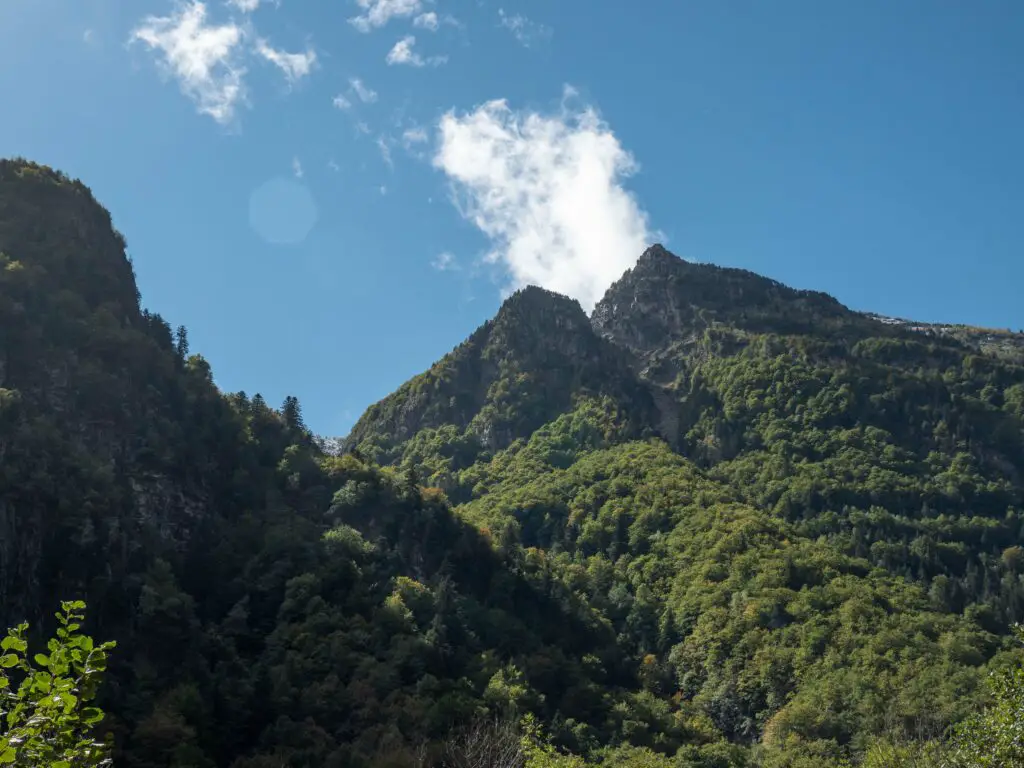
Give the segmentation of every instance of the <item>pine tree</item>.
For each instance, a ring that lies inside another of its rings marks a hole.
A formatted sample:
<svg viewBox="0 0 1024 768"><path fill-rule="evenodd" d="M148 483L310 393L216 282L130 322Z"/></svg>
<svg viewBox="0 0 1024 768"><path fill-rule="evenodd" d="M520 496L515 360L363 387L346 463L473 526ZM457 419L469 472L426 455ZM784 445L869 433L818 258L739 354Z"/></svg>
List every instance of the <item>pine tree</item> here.
<svg viewBox="0 0 1024 768"><path fill-rule="evenodd" d="M175 335L175 346L178 357L184 360L189 354L189 345L187 331L186 327L183 325L179 325L176 330Z"/></svg>
<svg viewBox="0 0 1024 768"><path fill-rule="evenodd" d="M292 429L303 431L305 430L305 425L302 418L301 407L297 398L289 395L285 399L282 407L282 411L286 424Z"/></svg>

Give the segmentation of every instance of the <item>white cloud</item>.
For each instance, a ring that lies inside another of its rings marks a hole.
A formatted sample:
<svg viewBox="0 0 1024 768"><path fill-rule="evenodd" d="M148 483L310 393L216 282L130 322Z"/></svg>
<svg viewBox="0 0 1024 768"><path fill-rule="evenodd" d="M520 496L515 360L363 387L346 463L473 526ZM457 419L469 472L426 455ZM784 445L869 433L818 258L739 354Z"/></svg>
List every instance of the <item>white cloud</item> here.
<svg viewBox="0 0 1024 768"><path fill-rule="evenodd" d="M405 130L402 135L403 142L407 148L413 145L428 142L428 137L426 131L421 127L416 126Z"/></svg>
<svg viewBox="0 0 1024 768"><path fill-rule="evenodd" d="M355 125L357 132L365 135L370 133L370 127L364 121L360 121Z"/></svg>
<svg viewBox="0 0 1024 768"><path fill-rule="evenodd" d="M250 13L254 11L259 7L261 0L227 0L227 5L236 8L236 9L245 13Z"/></svg>
<svg viewBox="0 0 1024 768"><path fill-rule="evenodd" d="M442 252L432 261L431 266L438 271L454 271L459 269L459 266L454 256L448 252Z"/></svg>
<svg viewBox="0 0 1024 768"><path fill-rule="evenodd" d="M332 103L335 108L342 110L348 110L352 105L351 101L346 96L339 94L333 98Z"/></svg>
<svg viewBox="0 0 1024 768"><path fill-rule="evenodd" d="M294 176L299 179L303 178L304 174L303 168L301 162L298 157L294 157L292 161L292 168Z"/></svg>
<svg viewBox="0 0 1024 768"><path fill-rule="evenodd" d="M572 109L563 101L560 111L550 115L512 110L504 100L494 100L467 114L446 113L439 122L440 144L433 163L451 179L461 215L474 223L493 243L488 259L507 268L512 289L533 283L576 298L589 311L611 283L633 264L652 238L646 214L623 186L623 179L637 169L635 161L592 107Z"/></svg>
<svg viewBox="0 0 1024 768"><path fill-rule="evenodd" d="M349 22L360 31L365 33L385 25L393 18L404 18L416 15L421 9L422 5L421 0L356 0L357 4L364 12L360 15L350 18Z"/></svg>
<svg viewBox="0 0 1024 768"><path fill-rule="evenodd" d="M416 16L413 22L415 27L422 28L431 31L436 31L439 26L438 16L436 12L431 11Z"/></svg>
<svg viewBox="0 0 1024 768"><path fill-rule="evenodd" d="M294 83L311 72L317 62L316 52L311 49L301 53L289 53L272 47L263 39L257 41L255 49L256 53L279 68L290 83Z"/></svg>
<svg viewBox="0 0 1024 768"><path fill-rule="evenodd" d="M422 66L424 62L420 56L412 50L415 43L415 37L410 35L403 38L396 43L387 55L386 60L389 65L402 64L409 64L415 66Z"/></svg>
<svg viewBox="0 0 1024 768"><path fill-rule="evenodd" d="M436 56L425 59L413 49L415 44L416 36L408 35L398 41L388 53L386 59L387 65L408 65L416 67L421 67L428 64L436 66L447 62L447 56Z"/></svg>
<svg viewBox="0 0 1024 768"><path fill-rule="evenodd" d="M339 172L340 168L339 164L332 158L327 163L327 168L334 172Z"/></svg>
<svg viewBox="0 0 1024 768"><path fill-rule="evenodd" d="M219 123L228 123L233 119L237 106L245 101L244 68L240 62L240 45L243 40L243 30L234 23L215 25L207 23L205 4L196 0L182 5L169 16L147 16L131 34L131 41L141 41L162 57L162 65L166 72L177 79L184 94L193 100L201 113L211 116Z"/></svg>
<svg viewBox="0 0 1024 768"><path fill-rule="evenodd" d="M389 142L384 136L378 136L376 143L383 159L386 165L393 169L394 165Z"/></svg>
<svg viewBox="0 0 1024 768"><path fill-rule="evenodd" d="M350 88L363 103L372 103L377 101L378 97L377 92L367 86L358 78L350 78Z"/></svg>
<svg viewBox="0 0 1024 768"><path fill-rule="evenodd" d="M550 28L535 22L522 15L509 15L500 7L498 11L501 26L509 30L518 41L527 48L540 39L550 37L552 32Z"/></svg>

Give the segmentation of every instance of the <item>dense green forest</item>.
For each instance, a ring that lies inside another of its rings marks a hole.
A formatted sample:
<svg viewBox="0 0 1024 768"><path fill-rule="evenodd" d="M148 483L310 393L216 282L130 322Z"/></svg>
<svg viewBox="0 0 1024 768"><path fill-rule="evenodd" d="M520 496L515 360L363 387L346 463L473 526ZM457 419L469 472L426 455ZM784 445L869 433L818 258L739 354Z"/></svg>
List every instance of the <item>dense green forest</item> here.
<svg viewBox="0 0 1024 768"><path fill-rule="evenodd" d="M110 651L85 722L90 750L108 739L115 768L531 766L666 768L1024 765L1024 650L1013 628L1024 619L1024 334L887 322L848 309L826 294L796 290L745 271L688 263L653 245L587 317L576 302L537 288L524 288L450 354L367 411L335 451L305 426L297 399L268 405L259 394L218 392L208 362L189 350L187 331L142 308L125 242L85 185L41 165L0 160L0 627L12 627L0 664L0 712L24 680L39 680L37 707L64 678L53 668L40 679L23 653L56 633L69 670L86 644ZM84 600L89 611L68 636L52 619L62 600ZM0 763L20 760L0 745ZM9 742L16 717L0 727Z"/></svg>

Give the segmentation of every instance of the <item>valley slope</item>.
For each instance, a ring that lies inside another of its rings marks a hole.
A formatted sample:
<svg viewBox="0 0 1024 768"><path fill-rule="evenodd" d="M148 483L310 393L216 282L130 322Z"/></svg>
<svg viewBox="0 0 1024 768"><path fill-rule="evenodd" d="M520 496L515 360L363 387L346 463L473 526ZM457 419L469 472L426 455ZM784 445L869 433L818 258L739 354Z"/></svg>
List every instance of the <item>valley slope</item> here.
<svg viewBox="0 0 1024 768"><path fill-rule="evenodd" d="M522 289L453 352L364 413L336 456L324 454L292 397L275 410L258 395L217 392L209 366L160 316L141 309L124 242L85 186L43 166L0 160L0 612L7 623L49 615L60 598L86 597L93 634L119 641L103 697L120 767L414 766L469 722L533 714L557 746L607 766L825 766L862 758L880 739L931 738L981 705L987 671L1022 659L1007 633L1024 615L1024 379L1018 335L964 329L932 332L854 312L825 294L792 289L750 272L690 263L652 245L588 316L574 300L534 287Z"/></svg>

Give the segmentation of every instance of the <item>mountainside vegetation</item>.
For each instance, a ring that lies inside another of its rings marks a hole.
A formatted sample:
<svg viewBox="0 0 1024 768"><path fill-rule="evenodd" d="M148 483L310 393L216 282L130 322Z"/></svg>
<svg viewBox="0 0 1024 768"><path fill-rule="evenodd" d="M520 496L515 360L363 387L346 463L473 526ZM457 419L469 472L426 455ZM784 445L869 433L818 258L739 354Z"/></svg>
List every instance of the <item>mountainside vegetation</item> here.
<svg viewBox="0 0 1024 768"><path fill-rule="evenodd" d="M274 408L257 394L219 392L207 361L189 350L187 331L142 308L125 242L84 184L26 160L6 160L0 167L0 624L13 629L0 660L0 696L37 677L21 653L54 635L53 610L65 599L88 603L87 619L75 619L62 676L95 636L108 659L83 733L65 728L86 751L108 739L116 768L529 766L665 768L1024 765L1024 648L1013 626L1024 621L1024 334L889 320L854 312L826 294L795 290L752 273L686 262L652 245L588 316L575 301L535 287L524 288L449 355L369 409L335 451L310 431L295 397ZM13 750L23 739L2 705L0 762L33 765ZM56 742L25 731L41 755ZM71 718L79 700L50 705Z"/></svg>

